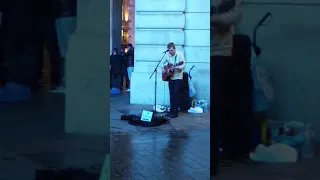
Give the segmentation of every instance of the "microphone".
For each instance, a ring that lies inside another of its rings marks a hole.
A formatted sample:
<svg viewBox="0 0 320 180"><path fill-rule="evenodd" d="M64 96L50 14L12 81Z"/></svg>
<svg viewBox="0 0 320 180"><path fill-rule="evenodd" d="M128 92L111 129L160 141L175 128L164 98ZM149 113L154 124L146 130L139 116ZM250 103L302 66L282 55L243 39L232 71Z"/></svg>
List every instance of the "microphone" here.
<svg viewBox="0 0 320 180"><path fill-rule="evenodd" d="M167 50L162 53L165 53L169 51L170 50Z"/></svg>

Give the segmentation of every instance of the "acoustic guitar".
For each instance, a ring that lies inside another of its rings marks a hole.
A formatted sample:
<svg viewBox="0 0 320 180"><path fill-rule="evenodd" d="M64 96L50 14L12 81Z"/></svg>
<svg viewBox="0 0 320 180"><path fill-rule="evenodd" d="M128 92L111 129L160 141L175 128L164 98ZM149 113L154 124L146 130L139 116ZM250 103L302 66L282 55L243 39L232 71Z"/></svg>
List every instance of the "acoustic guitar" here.
<svg viewBox="0 0 320 180"><path fill-rule="evenodd" d="M169 63L165 66L163 67L165 71L162 72L162 80L165 81L169 81L174 72L174 68L176 67L184 64L184 62L179 62L179 63L175 65L171 63Z"/></svg>

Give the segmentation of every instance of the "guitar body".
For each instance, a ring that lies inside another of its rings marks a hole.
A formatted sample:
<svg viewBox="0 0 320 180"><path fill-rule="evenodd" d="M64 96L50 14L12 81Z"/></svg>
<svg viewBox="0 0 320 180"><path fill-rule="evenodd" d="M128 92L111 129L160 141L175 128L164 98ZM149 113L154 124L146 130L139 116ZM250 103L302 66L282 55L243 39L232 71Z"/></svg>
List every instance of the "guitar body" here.
<svg viewBox="0 0 320 180"><path fill-rule="evenodd" d="M162 72L162 80L165 81L169 81L174 72L174 68L177 66L179 66L183 64L183 62L181 62L176 65L172 65L174 64L169 63L163 67L165 70L165 72Z"/></svg>
<svg viewBox="0 0 320 180"><path fill-rule="evenodd" d="M170 78L173 74L173 70L170 70L173 68L173 64L167 64L167 65L163 67L166 71L167 72L163 72L162 75L162 80L165 81L169 81Z"/></svg>

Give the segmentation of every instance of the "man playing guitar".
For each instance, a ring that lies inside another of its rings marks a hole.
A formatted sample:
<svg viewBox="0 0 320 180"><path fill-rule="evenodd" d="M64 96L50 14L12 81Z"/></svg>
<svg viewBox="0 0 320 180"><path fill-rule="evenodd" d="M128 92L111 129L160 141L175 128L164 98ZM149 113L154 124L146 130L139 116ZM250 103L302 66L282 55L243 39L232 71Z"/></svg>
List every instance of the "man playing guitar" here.
<svg viewBox="0 0 320 180"><path fill-rule="evenodd" d="M183 73L186 66L185 64L185 60L184 56L181 52L177 51L174 43L170 42L167 46L168 51L169 53L164 56L164 61L163 65L165 66L169 64L173 64L174 65L172 69L173 70L173 74L169 77L168 81L169 81L170 104L170 111L166 116L170 118L174 118L178 117L178 113L179 99L180 95L179 92L183 77ZM166 73L167 69L163 68L161 73ZM181 64L177 66L176 67L177 64Z"/></svg>
<svg viewBox="0 0 320 180"><path fill-rule="evenodd" d="M210 25L211 23L211 42L210 49L211 47L210 68L211 74L210 83L211 89L210 95L212 111L210 118L210 125L212 128L210 131L211 156L210 154L211 162L211 176L217 174L218 162L219 158L218 158L220 142L228 142L227 144L223 144L224 152L232 153L234 147L232 143L229 142L234 141L233 137L238 135L235 135L230 128L232 126L234 118L229 115L233 113L230 107L232 103L233 73L235 68L232 56L234 26L242 19L241 0L211 0Z"/></svg>

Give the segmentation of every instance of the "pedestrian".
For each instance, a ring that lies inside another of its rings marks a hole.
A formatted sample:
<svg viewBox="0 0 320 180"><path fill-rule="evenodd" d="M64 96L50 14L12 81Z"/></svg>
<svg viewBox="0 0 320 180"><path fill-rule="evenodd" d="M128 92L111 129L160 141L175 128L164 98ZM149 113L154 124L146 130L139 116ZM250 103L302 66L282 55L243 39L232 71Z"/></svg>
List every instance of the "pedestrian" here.
<svg viewBox="0 0 320 180"><path fill-rule="evenodd" d="M126 60L127 64L126 62L127 68L128 78L131 84L131 80L132 74L134 70L134 49L132 44L128 44L127 47L128 50L126 54ZM127 91L131 91L130 90L131 85L129 83L129 89L127 89Z"/></svg>
<svg viewBox="0 0 320 180"><path fill-rule="evenodd" d="M68 47L71 35L75 32L77 25L77 0L56 0L53 2L57 2L54 5L55 12L56 16L55 24L57 35L60 54L61 58L60 63L60 78L62 79L61 83L57 84L52 84L51 92L64 92L65 86L65 66L68 49Z"/></svg>
<svg viewBox="0 0 320 180"><path fill-rule="evenodd" d="M126 55L124 47L121 47L120 54L123 57L124 63L123 76L121 84L122 85L122 89L128 90L129 88L129 80L128 76L126 59ZM125 87L124 84L124 79L126 83L125 82Z"/></svg>
<svg viewBox="0 0 320 180"><path fill-rule="evenodd" d="M110 65L111 71L110 69L111 74L110 74L112 81L112 87L110 91L111 94L119 94L121 91L121 87L122 87L121 83L123 78L124 60L123 56L120 55L119 52L118 48L114 48L114 49L111 56L110 57Z"/></svg>
<svg viewBox="0 0 320 180"><path fill-rule="evenodd" d="M2 6L3 10L1 26L2 39L1 39L4 45L4 62L6 70L6 81L4 86L0 90L0 102L10 102L27 100L31 99L31 88L36 80L36 68L37 58L40 58L41 51L43 50L39 41L39 17L41 17L41 6L34 6L38 2L35 0L26 1L22 0L18 0L14 1L4 0Z"/></svg>
<svg viewBox="0 0 320 180"><path fill-rule="evenodd" d="M210 18L211 32L211 55L210 59L211 83L210 93L212 110L211 115L211 125L210 136L211 151L210 156L211 160L211 176L215 175L217 172L219 157L219 149L222 141L224 152L232 153L233 149L231 148L238 148L233 146L232 142L235 142L234 138L239 134L232 133L233 129L238 127L232 125L236 117L232 117L233 112L231 107L233 106L233 80L235 68L235 64L232 55L233 43L234 25L240 21L242 17L241 4L241 0L211 0L211 14Z"/></svg>
<svg viewBox="0 0 320 180"><path fill-rule="evenodd" d="M57 37L57 34L55 26L55 21L56 15L54 14L53 3L54 0L47 0L42 2L43 8L43 14L41 17L40 26L41 24L41 37L40 39L42 47L44 46L48 53L50 62L51 69L50 70L50 82L52 86L51 89L55 88L58 85L62 84L62 80L60 70L61 70L61 66L60 55ZM35 84L35 90L37 90L45 80L43 76L43 66L44 51L42 51L41 54L41 58L38 58L39 62L37 62L37 81Z"/></svg>

